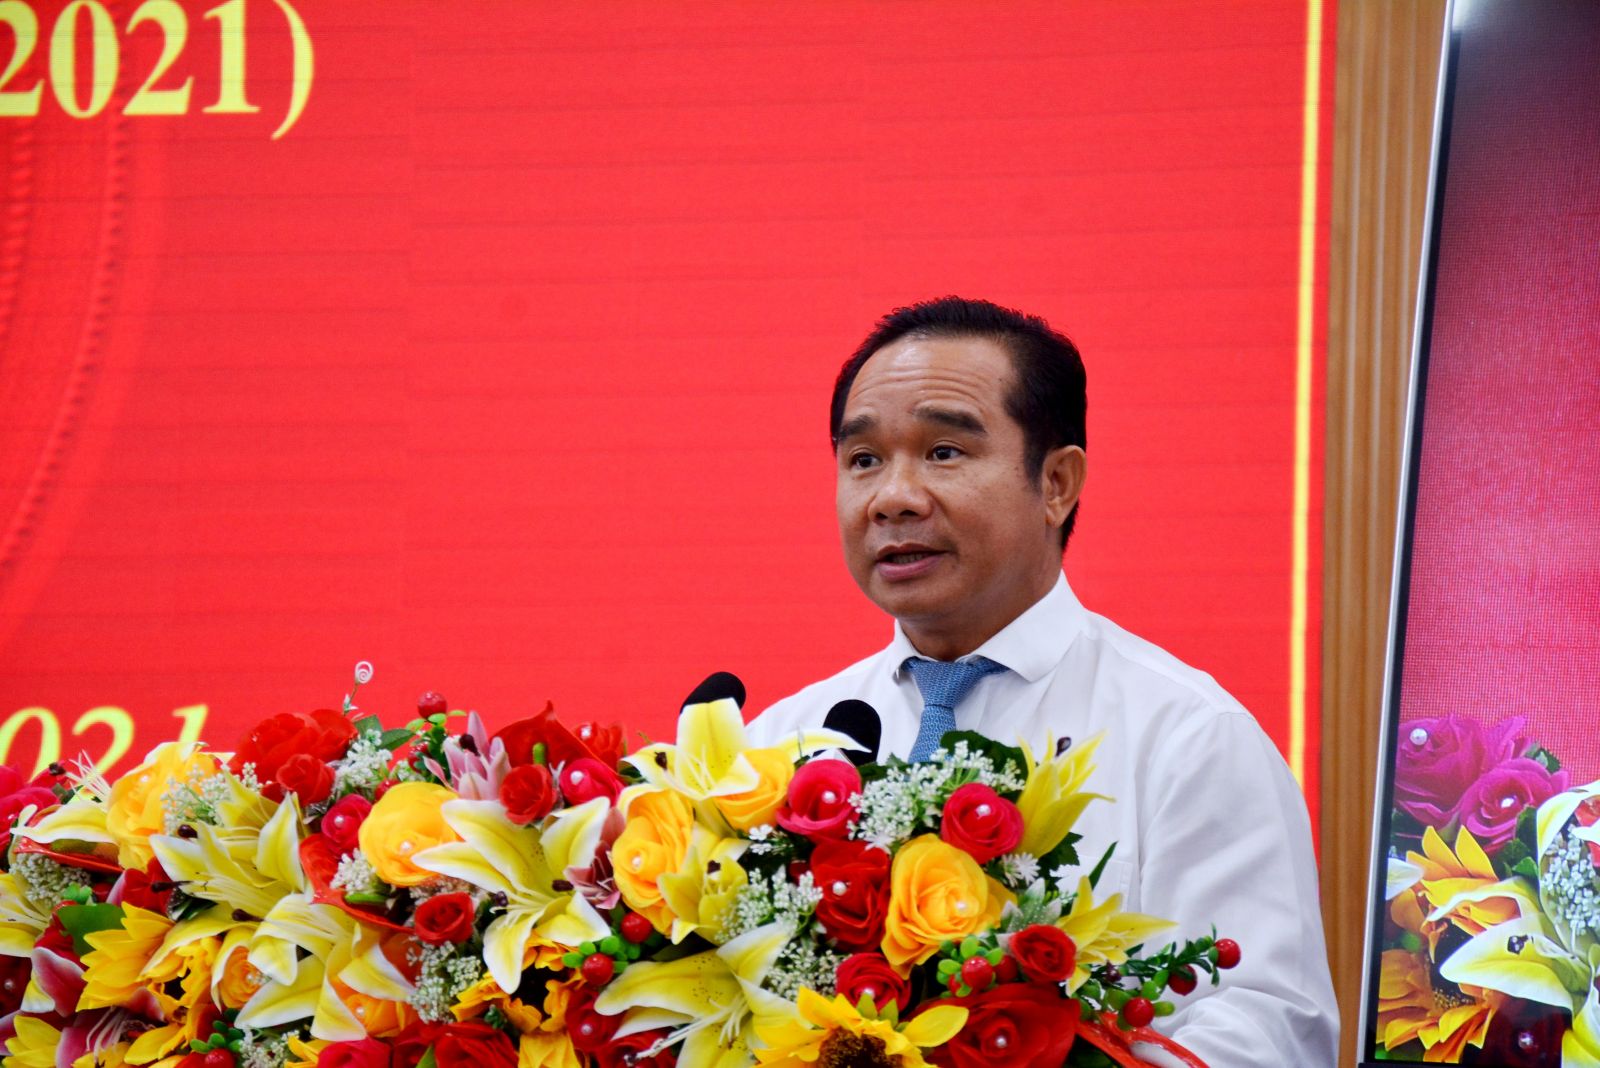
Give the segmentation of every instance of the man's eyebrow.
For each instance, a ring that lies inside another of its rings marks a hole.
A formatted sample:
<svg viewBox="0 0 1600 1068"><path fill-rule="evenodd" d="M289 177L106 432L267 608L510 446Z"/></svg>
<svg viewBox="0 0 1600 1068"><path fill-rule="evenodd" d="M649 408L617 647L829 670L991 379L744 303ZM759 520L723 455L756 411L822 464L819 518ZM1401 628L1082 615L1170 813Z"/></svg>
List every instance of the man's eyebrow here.
<svg viewBox="0 0 1600 1068"><path fill-rule="evenodd" d="M836 440L841 442L856 436L867 433L876 427L877 421L872 415L864 414L852 418L842 423L839 429Z"/></svg>
<svg viewBox="0 0 1600 1068"><path fill-rule="evenodd" d="M917 408L914 413L919 420L934 423L982 437L987 436L987 429L978 417L968 412L924 405Z"/></svg>

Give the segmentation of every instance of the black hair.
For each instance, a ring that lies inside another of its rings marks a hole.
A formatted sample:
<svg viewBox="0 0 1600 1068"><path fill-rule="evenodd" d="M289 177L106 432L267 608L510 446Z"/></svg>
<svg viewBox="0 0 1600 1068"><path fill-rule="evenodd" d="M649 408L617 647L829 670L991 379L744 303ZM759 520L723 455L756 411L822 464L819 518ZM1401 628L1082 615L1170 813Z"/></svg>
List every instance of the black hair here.
<svg viewBox="0 0 1600 1068"><path fill-rule="evenodd" d="M862 366L876 351L903 338L985 338L1004 346L1011 358L1015 379L1005 402L1006 410L1024 432L1024 467L1029 480L1038 480L1047 453L1062 446L1086 447L1086 376L1081 357L1073 343L1041 318L983 300L946 296L898 308L885 315L844 363L836 380L830 404L830 441L837 447L847 396ZM1078 508L1076 503L1060 528L1063 551L1073 531Z"/></svg>

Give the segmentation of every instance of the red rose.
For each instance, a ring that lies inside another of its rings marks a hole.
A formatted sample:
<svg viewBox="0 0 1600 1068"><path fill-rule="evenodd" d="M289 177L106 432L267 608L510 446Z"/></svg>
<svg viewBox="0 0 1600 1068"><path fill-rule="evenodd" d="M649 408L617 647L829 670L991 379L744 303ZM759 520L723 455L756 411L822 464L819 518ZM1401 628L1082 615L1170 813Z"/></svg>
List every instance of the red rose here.
<svg viewBox="0 0 1600 1068"><path fill-rule="evenodd" d="M642 1053L668 1034L666 1030L659 1029L635 1033L625 1037L615 1038L595 1053L597 1068L671 1068L677 1064L677 1054L669 1048L649 1057L640 1057Z"/></svg>
<svg viewBox="0 0 1600 1068"><path fill-rule="evenodd" d="M326 799L332 791L334 780L333 769L323 760L300 752L290 757L280 766L276 779L284 789L296 793L303 806L314 805Z"/></svg>
<svg viewBox="0 0 1600 1068"><path fill-rule="evenodd" d="M816 759L805 764L796 771L790 783L785 803L776 816L779 826L812 839L844 838L848 831L848 822L857 814L852 798L861 792L862 782L857 770L848 760Z"/></svg>
<svg viewBox="0 0 1600 1068"><path fill-rule="evenodd" d="M392 1068L414 1068L426 1054L443 1028L442 1024L415 1020L391 1040L392 1050Z"/></svg>
<svg viewBox="0 0 1600 1068"><path fill-rule="evenodd" d="M839 965L836 974L837 992L846 996L854 1006L864 995L882 1010L891 1000L897 1002L902 1013L910 1006L911 990L909 979L899 975L881 954L873 952L855 953Z"/></svg>
<svg viewBox="0 0 1600 1068"><path fill-rule="evenodd" d="M943 809L940 836L946 842L969 853L981 865L1013 850L1020 843L1023 832L1023 819L1016 805L1000 796L989 786L979 783L969 783L960 787L951 794Z"/></svg>
<svg viewBox="0 0 1600 1068"><path fill-rule="evenodd" d="M890 895L890 857L886 852L859 841L839 839L825 839L818 844L812 856L810 867L816 886L824 895L816 907L816 917L831 937L844 949L858 951L873 949L882 942Z"/></svg>
<svg viewBox="0 0 1600 1068"><path fill-rule="evenodd" d="M620 724L604 725L592 722L586 722L578 725L575 733L579 741L584 744L597 759L613 764L621 760L625 754L626 746L623 730Z"/></svg>
<svg viewBox="0 0 1600 1068"><path fill-rule="evenodd" d="M26 782L20 773L8 766L0 765L0 852L4 851L10 843L12 829L18 817L25 808L31 805L41 811L55 806L59 800L53 791L45 786Z"/></svg>
<svg viewBox="0 0 1600 1068"><path fill-rule="evenodd" d="M372 803L359 794L349 794L339 800L326 811L321 820L320 830L340 857L358 849L359 828L373 808Z"/></svg>
<svg viewBox="0 0 1600 1068"><path fill-rule="evenodd" d="M318 1055L317 1068L390 1068L390 1049L385 1043L369 1037L358 1041L333 1042L324 1047Z"/></svg>
<svg viewBox="0 0 1600 1068"><path fill-rule="evenodd" d="M581 1052L595 1054L611 1042L621 1023L621 1017L601 1014L593 1007L600 988L584 984L572 991L566 1014L566 1029L574 1048Z"/></svg>
<svg viewBox="0 0 1600 1068"><path fill-rule="evenodd" d="M470 895L462 892L435 895L426 899L417 906L414 919L414 926L418 939L432 945L453 944L465 941L473 935L476 916L476 908Z"/></svg>
<svg viewBox="0 0 1600 1068"><path fill-rule="evenodd" d="M278 781L279 771L290 758L298 754L312 757L327 763L342 757L356 736L354 727L345 716L335 710L321 709L309 713L287 712L268 717L250 731L228 765L237 774L248 764L253 764L258 780L263 783Z"/></svg>
<svg viewBox="0 0 1600 1068"><path fill-rule="evenodd" d="M962 998L934 999L929 1005L956 1004L970 1009L967 1024L948 1042L927 1052L927 1060L944 1068L993 1068L997 1065L1055 1068L1063 1063L1075 1040L1079 1018L1075 1008L1055 989L1040 984L1001 984L981 993Z"/></svg>
<svg viewBox="0 0 1600 1068"><path fill-rule="evenodd" d="M1076 945L1068 935L1057 927L1046 924L1033 924L1022 929L1010 939L1008 950L1029 979L1040 982L1058 983L1067 978L1076 967Z"/></svg>
<svg viewBox="0 0 1600 1068"><path fill-rule="evenodd" d="M519 1052L506 1033L481 1022L474 1021L446 1025L432 1043L437 1068L517 1068Z"/></svg>
<svg viewBox="0 0 1600 1068"><path fill-rule="evenodd" d="M547 766L535 764L528 764L513 768L503 781L500 790L500 800L512 822L527 824L540 820L552 810L558 798L554 779Z"/></svg>
<svg viewBox="0 0 1600 1068"><path fill-rule="evenodd" d="M614 802L623 788L623 782L612 769L597 759L586 757L569 762L562 768L560 786L562 794L569 804L577 805L603 795Z"/></svg>

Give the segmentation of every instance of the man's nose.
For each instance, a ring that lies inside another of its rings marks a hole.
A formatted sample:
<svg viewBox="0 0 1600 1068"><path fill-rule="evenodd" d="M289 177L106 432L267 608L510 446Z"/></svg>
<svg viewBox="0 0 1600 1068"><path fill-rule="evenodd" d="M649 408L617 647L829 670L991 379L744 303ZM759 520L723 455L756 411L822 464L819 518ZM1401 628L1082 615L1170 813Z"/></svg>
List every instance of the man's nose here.
<svg viewBox="0 0 1600 1068"><path fill-rule="evenodd" d="M871 503L873 519L883 521L905 518L918 518L927 514L931 505L927 489L915 465L904 461L887 462Z"/></svg>

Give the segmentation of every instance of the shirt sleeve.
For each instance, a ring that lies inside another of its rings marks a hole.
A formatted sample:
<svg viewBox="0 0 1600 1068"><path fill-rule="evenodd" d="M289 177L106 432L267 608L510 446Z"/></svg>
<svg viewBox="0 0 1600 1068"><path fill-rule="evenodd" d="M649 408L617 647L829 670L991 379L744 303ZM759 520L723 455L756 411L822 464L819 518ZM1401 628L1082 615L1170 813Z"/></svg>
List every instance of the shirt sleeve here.
<svg viewBox="0 0 1600 1068"><path fill-rule="evenodd" d="M1157 1023L1161 1030L1216 1068L1317 1068L1335 1065L1339 1032L1338 1013L1328 970L1310 825L1301 791L1275 747L1249 714L1236 708L1192 716L1163 737L1142 788L1147 802L1141 805L1140 911L1175 920L1179 927L1160 936L1175 940L1209 934L1214 923L1219 937L1232 938L1242 947L1242 961L1216 989L1204 981L1194 994L1176 999L1178 1011Z"/></svg>

